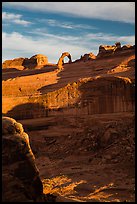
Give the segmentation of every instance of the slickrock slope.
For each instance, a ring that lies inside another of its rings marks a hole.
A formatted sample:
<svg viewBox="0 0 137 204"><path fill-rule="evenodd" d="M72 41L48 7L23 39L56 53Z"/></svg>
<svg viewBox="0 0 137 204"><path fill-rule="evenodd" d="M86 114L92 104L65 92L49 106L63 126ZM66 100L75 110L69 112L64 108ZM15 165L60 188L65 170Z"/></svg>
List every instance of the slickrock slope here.
<svg viewBox="0 0 137 204"><path fill-rule="evenodd" d="M78 103L80 104L84 100L87 108L89 103L93 106L93 102L98 104L97 101L102 100L101 97L106 97L105 101L110 101L112 98L116 100L115 105L119 99L119 103L119 104L128 101L133 104L134 98L134 77L135 69L134 71L135 59L134 48L128 50L124 50L119 51L120 54L113 55L106 58L101 57L97 59L93 60L74 62L68 64L64 64L63 70L51 67L51 71L41 70L39 72L35 72L38 70L32 70L26 75L27 70L20 71L12 73L3 73L2 90L3 95L2 106L3 113L16 118L16 111L19 118L24 118L39 117L47 115L47 111L55 109L79 106ZM92 96L89 101L84 95L85 91L82 87L88 87L92 92ZM123 91L121 92L117 89L117 85ZM104 96L104 90L107 93ZM100 91L100 95L98 95L98 91ZM126 92L128 92L128 96L126 96ZM122 109L126 111L126 107ZM96 105L98 110L100 108ZM99 85L103 82L102 86ZM105 87L106 91L102 88ZM10 103L8 102L10 97ZM121 87L120 83L123 84ZM86 86L83 84L87 84ZM109 89L106 87L110 87ZM120 102L121 100L124 102ZM31 109L29 108L31 105Z"/></svg>
<svg viewBox="0 0 137 204"><path fill-rule="evenodd" d="M135 110L135 46L127 45L122 46L118 41L114 46L103 45L99 47L99 53L95 56L86 54L80 59L73 62L69 53L62 55L57 64L53 66L48 65L46 69L43 68L39 69L5 72L2 73L2 109L3 115L18 119L23 125L30 138L30 143L36 158L36 163L40 171L40 176L42 179L44 193L56 193L58 202L64 202L69 199L72 201L83 202L112 202L135 201L135 132L134 134L135 122L134 118ZM68 63L64 63L63 58L69 56Z"/></svg>

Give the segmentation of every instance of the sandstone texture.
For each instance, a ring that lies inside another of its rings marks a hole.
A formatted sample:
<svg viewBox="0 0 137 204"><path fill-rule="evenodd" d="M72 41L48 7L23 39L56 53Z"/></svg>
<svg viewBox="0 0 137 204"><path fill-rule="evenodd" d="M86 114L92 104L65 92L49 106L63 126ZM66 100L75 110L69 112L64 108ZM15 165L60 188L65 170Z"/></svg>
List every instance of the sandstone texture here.
<svg viewBox="0 0 137 204"><path fill-rule="evenodd" d="M32 150L35 157L35 163L39 170L39 175L43 185L43 192L49 200L56 196L58 201L63 202L68 201L75 202L135 202L135 46L126 45L122 46L120 42L116 42L115 45L103 45L99 47L99 52L96 57L91 53L83 55L80 59L72 62L69 53L63 53L55 67L49 66L48 69L32 69L20 71L2 72L2 114L6 117L12 117L19 121L23 126L29 137ZM4 172L10 172L7 165L3 164ZM70 63L64 63L63 60L67 55ZM6 136L8 133L2 133ZM8 197L12 197L10 193ZM7 177L10 178L9 173Z"/></svg>
<svg viewBox="0 0 137 204"><path fill-rule="evenodd" d="M70 64L72 62L71 55L67 52L65 52L63 53L62 54L58 61L57 65L59 69L62 69L63 68L64 60L65 57L68 57L69 61Z"/></svg>
<svg viewBox="0 0 137 204"><path fill-rule="evenodd" d="M92 60L96 59L96 57L92 52L90 53L82 55L84 56L81 55L80 59L75 60L75 62L84 61L82 62L87 62L88 60Z"/></svg>
<svg viewBox="0 0 137 204"><path fill-rule="evenodd" d="M31 68L38 67L36 68L47 65L48 63L48 58L46 56L39 54L33 56L29 59L24 61L24 66L30 68Z"/></svg>
<svg viewBox="0 0 137 204"><path fill-rule="evenodd" d="M113 55L120 53L120 51L123 51L127 49L134 49L134 46L130 45L125 45L122 47L121 48L121 44L120 42L116 42L115 45L109 46L111 45L100 45L99 50L99 52L97 56L97 59L101 57L101 58L104 57L110 56Z"/></svg>
<svg viewBox="0 0 137 204"><path fill-rule="evenodd" d="M39 172L35 163L35 158L31 149L28 135L25 133L22 125L14 120L14 119L7 117L3 117L2 120L2 201L5 202L16 202L23 201L21 202L32 201L38 201L36 200L42 201L43 199L43 188L41 180L39 176Z"/></svg>
<svg viewBox="0 0 137 204"><path fill-rule="evenodd" d="M16 58L12 60L7 60L3 62L2 67L4 69L11 68L15 68L19 70L23 70L27 68L31 69L36 68L43 67L41 66L46 66L48 63L48 58L45 56L41 54L36 54L38 55L35 55L30 58Z"/></svg>
<svg viewBox="0 0 137 204"><path fill-rule="evenodd" d="M6 68L4 69L9 68L18 68L19 70L23 70L24 68L23 63L25 59L23 58L18 58L11 60L7 60L3 62L2 67L3 69Z"/></svg>
<svg viewBox="0 0 137 204"><path fill-rule="evenodd" d="M90 54L84 54L84 57L83 55L82 60L87 61L88 60L92 60L96 59L96 56L92 53L88 53Z"/></svg>

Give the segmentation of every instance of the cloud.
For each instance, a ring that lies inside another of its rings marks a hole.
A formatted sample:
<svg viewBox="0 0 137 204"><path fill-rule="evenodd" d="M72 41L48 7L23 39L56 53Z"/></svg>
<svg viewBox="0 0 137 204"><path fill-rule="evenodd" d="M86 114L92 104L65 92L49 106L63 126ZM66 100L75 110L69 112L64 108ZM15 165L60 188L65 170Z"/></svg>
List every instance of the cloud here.
<svg viewBox="0 0 137 204"><path fill-rule="evenodd" d="M118 42L124 43L135 44L135 37L134 35L128 36L118 36L110 34L98 33L90 33L92 34L88 34L85 36L89 39L96 40L94 41L99 41L103 42L101 41L111 42L115 42L120 41Z"/></svg>
<svg viewBox="0 0 137 204"><path fill-rule="evenodd" d="M68 29L98 29L94 26L90 26L85 24L75 24L71 22L63 22L58 20L52 19L40 19L40 21L42 21L46 23L51 26L56 27L58 27Z"/></svg>
<svg viewBox="0 0 137 204"><path fill-rule="evenodd" d="M62 41L62 40L55 37L56 35L53 37L54 36L46 37L40 36L36 38L33 38L28 36L24 36L19 33L15 32L9 34L4 32L2 34L2 48L3 52L2 53L2 57L3 61L5 60L14 58L19 57L30 57L33 55L38 54L42 54L46 55L51 63L57 63L58 60L61 54L66 51L71 53L72 55L73 60L79 58L80 58L81 54L83 54L89 52L89 49L86 48L81 46L82 45L73 45L73 42L68 43L68 41Z"/></svg>
<svg viewBox="0 0 137 204"><path fill-rule="evenodd" d="M2 12L2 18L3 22L4 22L8 23L6 22L13 23L21 25L26 26L30 24L31 24L31 22L20 19L22 18L22 15L18 14L15 14L6 12Z"/></svg>
<svg viewBox="0 0 137 204"><path fill-rule="evenodd" d="M99 19L103 20L118 21L128 23L135 23L135 2L3 2L3 7L10 7L18 9L25 9L35 11L48 12L61 13L66 15L67 14L73 16L79 17Z"/></svg>
<svg viewBox="0 0 137 204"><path fill-rule="evenodd" d="M111 34L101 33L94 33L86 34L82 36L75 36L63 35L65 36L53 34L41 32L40 33L40 29L38 29L33 31L33 37L31 37L29 32L28 35L23 35L17 32L8 33L4 32L2 34L2 59L3 61L9 59L20 57L28 57L28 58L36 54L42 54L46 55L51 63L57 63L58 60L62 52L68 52L72 55L72 59L74 60L80 58L80 56L86 53L92 52L95 54L99 53L98 52L99 46L101 44L106 44L111 45L116 42L119 41L123 44L132 44L132 46L135 42L135 36L115 36Z"/></svg>
<svg viewBox="0 0 137 204"><path fill-rule="evenodd" d="M80 35L75 36L71 35L57 35L46 32L48 31L44 28L38 28L32 31L28 31L29 34L32 34L37 36L38 37L40 36L46 38L54 40L57 40L61 42L68 43L75 45L79 45L79 44L83 47L87 47L88 49L91 45L92 43L92 47L93 49L99 45L103 43L107 43L110 44L114 43L118 41L124 44L135 44L135 37L134 35L124 36L120 36L109 33L105 33L99 32L95 33L91 33ZM96 49L97 51L97 48Z"/></svg>

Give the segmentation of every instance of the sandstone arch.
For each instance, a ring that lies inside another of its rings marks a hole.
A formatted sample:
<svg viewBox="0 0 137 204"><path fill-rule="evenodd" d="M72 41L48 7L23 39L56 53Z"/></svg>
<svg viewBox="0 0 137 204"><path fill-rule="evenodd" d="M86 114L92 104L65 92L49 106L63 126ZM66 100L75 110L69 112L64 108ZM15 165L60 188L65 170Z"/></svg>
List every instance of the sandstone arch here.
<svg viewBox="0 0 137 204"><path fill-rule="evenodd" d="M57 65L59 69L62 69L63 68L64 60L65 57L68 57L69 61L68 63L71 63L72 62L71 55L67 52L66 52L62 53L62 54L58 61Z"/></svg>

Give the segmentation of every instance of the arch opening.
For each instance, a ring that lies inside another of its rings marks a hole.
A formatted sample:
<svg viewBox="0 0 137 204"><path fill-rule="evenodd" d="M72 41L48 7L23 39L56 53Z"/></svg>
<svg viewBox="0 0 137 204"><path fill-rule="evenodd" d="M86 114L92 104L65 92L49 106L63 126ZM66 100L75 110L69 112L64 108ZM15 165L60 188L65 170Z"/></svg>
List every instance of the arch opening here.
<svg viewBox="0 0 137 204"><path fill-rule="evenodd" d="M57 65L59 69L62 69L63 67L63 65L66 61L67 60L63 58L67 57L69 61L68 62L68 63L72 63L71 55L67 52L66 52L62 53L62 54L58 61Z"/></svg>

